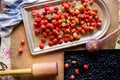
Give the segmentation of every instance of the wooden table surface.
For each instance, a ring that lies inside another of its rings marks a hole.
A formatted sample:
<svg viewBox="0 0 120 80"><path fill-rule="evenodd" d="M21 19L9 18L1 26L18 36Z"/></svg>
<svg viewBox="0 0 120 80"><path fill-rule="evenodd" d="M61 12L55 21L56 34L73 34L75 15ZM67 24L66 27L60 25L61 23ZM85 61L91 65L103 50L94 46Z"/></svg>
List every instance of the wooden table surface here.
<svg viewBox="0 0 120 80"><path fill-rule="evenodd" d="M71 50L84 49L84 45L81 45L69 48L59 50L52 52L47 53L35 56L32 56L30 53L30 52L26 38L26 36L24 26L22 22L20 25L15 28L11 36L11 61L12 69L16 69L27 68L32 67L30 66L34 63L47 62L51 62L55 61L58 62L59 67L58 71L59 69L59 75L57 77L53 78L48 78L46 77L45 79L41 78L43 79L36 79L31 76L33 75L21 75L16 77L20 78L18 80L64 80L64 65L63 67L64 59L64 51L67 50ZM118 0L104 0L106 4L107 4L111 14L111 23L110 27L105 35L109 33L110 33L117 28L118 22ZM115 46L116 35L113 35L111 38L103 43L102 49L113 49ZM19 55L17 51L21 46L20 47L19 42L21 39L25 39L25 46L21 47L24 49L24 53L20 55Z"/></svg>

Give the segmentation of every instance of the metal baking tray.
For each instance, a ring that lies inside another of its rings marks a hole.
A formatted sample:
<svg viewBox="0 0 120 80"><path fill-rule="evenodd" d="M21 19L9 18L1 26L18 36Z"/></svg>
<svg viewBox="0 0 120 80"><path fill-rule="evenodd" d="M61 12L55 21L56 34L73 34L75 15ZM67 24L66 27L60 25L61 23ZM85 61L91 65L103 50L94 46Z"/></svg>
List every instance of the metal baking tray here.
<svg viewBox="0 0 120 80"><path fill-rule="evenodd" d="M34 29L33 24L33 19L31 13L31 11L33 8L37 10L42 11L45 6L53 7L56 6L60 6L60 5L62 2L62 0L48 0L50 1L39 2L32 4L22 6L21 9L23 20L25 27L26 34L30 50L32 55L35 55L45 53L56 50L60 49L74 46L86 43L89 39L95 38L98 39L102 37L106 32L108 29L109 28L111 19L110 18L110 14L109 10L107 6L103 0L94 0L95 2L95 4L91 6L96 7L97 7L99 11L99 16L102 18L103 24L101 29L97 31L92 34L87 34L86 36L82 36L80 40L66 43L55 45L51 47L50 47L46 45L44 49L41 49L38 47L40 42L40 39L35 36L33 29ZM77 2L77 4L80 4L80 2ZM73 0L68 0L71 1ZM78 1L80 0L75 0Z"/></svg>

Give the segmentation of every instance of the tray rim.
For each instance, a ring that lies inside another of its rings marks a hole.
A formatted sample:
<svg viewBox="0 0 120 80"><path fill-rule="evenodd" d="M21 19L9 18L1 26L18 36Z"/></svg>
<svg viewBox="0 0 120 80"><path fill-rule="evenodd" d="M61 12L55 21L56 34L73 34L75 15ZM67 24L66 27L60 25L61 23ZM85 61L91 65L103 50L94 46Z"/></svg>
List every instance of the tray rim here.
<svg viewBox="0 0 120 80"><path fill-rule="evenodd" d="M40 49L39 51L34 49L33 46L35 45L31 43L32 37L33 36L29 36L29 33L26 33L27 37L28 44L30 49L31 54L34 55L43 54L44 53L53 51L61 49L75 46L83 44L87 42L87 40L80 42L82 41L79 41L69 42L62 45L59 45L59 47L56 46L52 47L49 49L43 50L45 49ZM104 24L108 27L105 27L104 31L100 34L98 35L100 36L94 38L98 39L102 37L103 36L104 36L108 29L110 25L111 20L110 13L110 12L107 5L106 4L103 0L96 0L98 1L102 4L105 9L108 16L107 15L108 20L106 21L109 22ZM23 13L26 13L26 10L24 9L28 8L33 5L35 6L37 4L38 5L40 5L40 3L51 2L62 1L60 0L50 0L52 1L47 0L46 1L40 2L34 3L36 4L25 5L22 6L21 9L23 20L24 23L28 23L30 22L26 20L25 15L27 15ZM25 25L25 31L29 32L28 28L27 30L28 25L27 24L23 24Z"/></svg>

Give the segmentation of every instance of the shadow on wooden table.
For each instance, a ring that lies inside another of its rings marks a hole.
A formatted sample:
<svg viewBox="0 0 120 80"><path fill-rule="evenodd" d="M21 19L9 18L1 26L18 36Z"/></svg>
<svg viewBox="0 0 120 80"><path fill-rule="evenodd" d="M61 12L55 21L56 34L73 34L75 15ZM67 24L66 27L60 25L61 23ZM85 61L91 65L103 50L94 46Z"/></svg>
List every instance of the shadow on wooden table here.
<svg viewBox="0 0 120 80"><path fill-rule="evenodd" d="M26 75L16 75L14 76L15 80L32 80L30 79L35 80L56 80L56 77L47 77L35 78L30 74L31 75L26 74L28 75L24 74Z"/></svg>

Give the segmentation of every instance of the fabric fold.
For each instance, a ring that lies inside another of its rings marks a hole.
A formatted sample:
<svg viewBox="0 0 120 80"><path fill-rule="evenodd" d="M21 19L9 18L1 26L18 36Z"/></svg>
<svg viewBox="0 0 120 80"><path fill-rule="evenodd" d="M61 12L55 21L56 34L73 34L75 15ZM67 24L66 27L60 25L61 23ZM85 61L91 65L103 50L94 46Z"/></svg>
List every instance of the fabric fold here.
<svg viewBox="0 0 120 80"><path fill-rule="evenodd" d="M36 2L39 0L3 0L2 5L3 3L2 7L3 5L3 10L4 11L0 12L0 37L4 37L10 35L11 31L12 33L13 28L20 24L22 20L22 17L20 9L22 5L27 4L34 3L32 2Z"/></svg>

